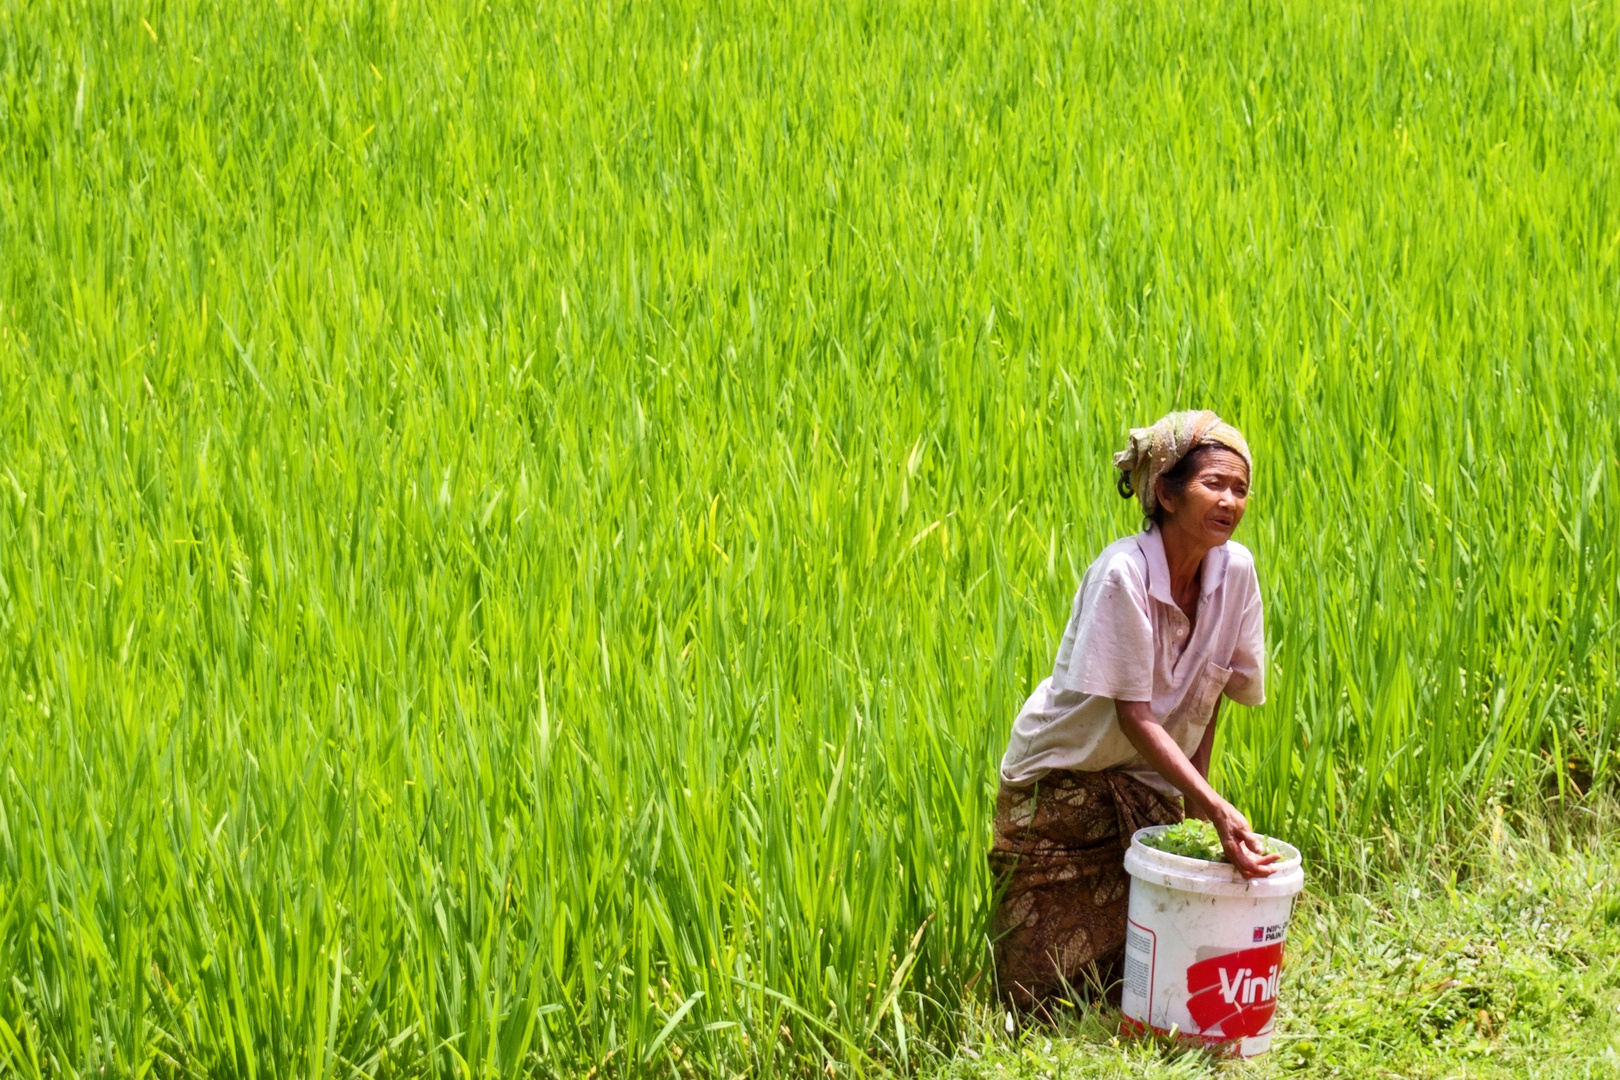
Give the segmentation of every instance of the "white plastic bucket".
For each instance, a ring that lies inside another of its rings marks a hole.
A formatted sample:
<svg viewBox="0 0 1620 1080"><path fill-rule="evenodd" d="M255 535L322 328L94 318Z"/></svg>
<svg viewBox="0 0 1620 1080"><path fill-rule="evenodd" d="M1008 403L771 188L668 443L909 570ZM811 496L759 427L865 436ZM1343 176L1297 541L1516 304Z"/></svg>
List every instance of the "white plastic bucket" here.
<svg viewBox="0 0 1620 1080"><path fill-rule="evenodd" d="M1282 856L1269 877L1245 880L1233 866L1180 856L1144 845L1143 837L1164 831L1165 825L1138 830L1126 855L1125 868L1131 877L1122 1005L1127 1029L1178 1035L1222 1051L1248 1057L1269 1050L1285 942L1294 898L1305 885L1300 853L1292 846L1272 839L1273 848Z"/></svg>

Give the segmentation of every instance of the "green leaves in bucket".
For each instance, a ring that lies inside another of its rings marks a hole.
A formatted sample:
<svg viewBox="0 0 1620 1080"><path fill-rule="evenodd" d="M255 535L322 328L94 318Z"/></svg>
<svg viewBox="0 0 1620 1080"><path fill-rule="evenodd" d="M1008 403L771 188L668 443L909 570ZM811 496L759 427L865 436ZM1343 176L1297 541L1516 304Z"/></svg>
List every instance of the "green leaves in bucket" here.
<svg viewBox="0 0 1620 1080"><path fill-rule="evenodd" d="M1158 832L1140 838L1145 845L1174 854L1206 861L1222 863L1228 863L1217 832L1211 823L1198 819L1189 818ZM1268 838L1263 844L1267 853L1274 853L1279 850Z"/></svg>

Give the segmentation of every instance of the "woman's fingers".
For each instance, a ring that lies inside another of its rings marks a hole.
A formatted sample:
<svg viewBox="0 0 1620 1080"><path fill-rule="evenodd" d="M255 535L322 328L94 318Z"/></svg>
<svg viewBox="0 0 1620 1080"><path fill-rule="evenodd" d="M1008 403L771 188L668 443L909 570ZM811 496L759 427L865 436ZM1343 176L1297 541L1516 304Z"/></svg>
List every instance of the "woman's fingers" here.
<svg viewBox="0 0 1620 1080"><path fill-rule="evenodd" d="M1226 846L1228 858L1244 877L1261 877L1268 876L1273 872L1270 865L1279 859L1278 854L1265 852L1262 838L1254 833L1244 830L1237 833Z"/></svg>
<svg viewBox="0 0 1620 1080"><path fill-rule="evenodd" d="M1240 846L1235 853L1230 853L1229 857L1242 875L1249 878L1269 876L1273 872L1270 864L1278 858L1274 855L1257 855Z"/></svg>
<svg viewBox="0 0 1620 1080"><path fill-rule="evenodd" d="M1266 852L1263 838L1251 830L1246 818L1229 804L1225 804L1210 815L1221 838L1223 848L1229 861L1245 877L1264 877L1272 873L1271 864L1278 861L1279 855Z"/></svg>

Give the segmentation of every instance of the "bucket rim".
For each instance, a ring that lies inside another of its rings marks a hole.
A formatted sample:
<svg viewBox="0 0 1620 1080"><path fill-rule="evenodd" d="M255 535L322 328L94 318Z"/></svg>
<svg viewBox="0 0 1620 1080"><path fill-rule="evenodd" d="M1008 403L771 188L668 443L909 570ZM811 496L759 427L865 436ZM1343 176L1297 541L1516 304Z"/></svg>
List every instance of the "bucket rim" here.
<svg viewBox="0 0 1620 1080"><path fill-rule="evenodd" d="M1170 826L1159 825L1142 828L1133 833L1124 868L1134 877L1145 876L1167 886L1218 895L1291 895L1300 891L1304 883L1303 858L1297 847L1274 837L1264 838L1280 849L1283 858L1272 865L1273 873L1266 877L1246 879L1231 865L1174 854L1145 844L1143 838L1163 831Z"/></svg>
<svg viewBox="0 0 1620 1080"><path fill-rule="evenodd" d="M1167 825L1154 825L1136 830L1132 835L1132 847L1140 846L1157 857L1172 860L1171 865L1180 866L1190 869L1207 869L1212 867L1230 870L1236 875L1237 870L1228 863L1205 860L1181 855L1145 844L1144 837L1161 834L1173 826ZM1302 854L1297 847L1281 839L1262 834L1263 840L1281 849L1278 853L1284 856L1272 865L1277 873L1303 864Z"/></svg>

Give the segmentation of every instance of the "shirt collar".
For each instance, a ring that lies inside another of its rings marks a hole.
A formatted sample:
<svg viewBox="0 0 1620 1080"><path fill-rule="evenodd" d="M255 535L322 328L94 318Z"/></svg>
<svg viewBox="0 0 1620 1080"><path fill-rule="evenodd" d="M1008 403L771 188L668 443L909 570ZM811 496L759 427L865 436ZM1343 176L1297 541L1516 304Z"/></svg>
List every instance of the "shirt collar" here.
<svg viewBox="0 0 1620 1080"><path fill-rule="evenodd" d="M1160 530L1156 527L1138 535L1138 543L1147 560L1149 593L1154 598L1167 605L1176 606L1171 590L1170 577ZM1229 559L1225 544L1211 549L1206 555L1201 575L1200 596L1209 595L1223 583Z"/></svg>

